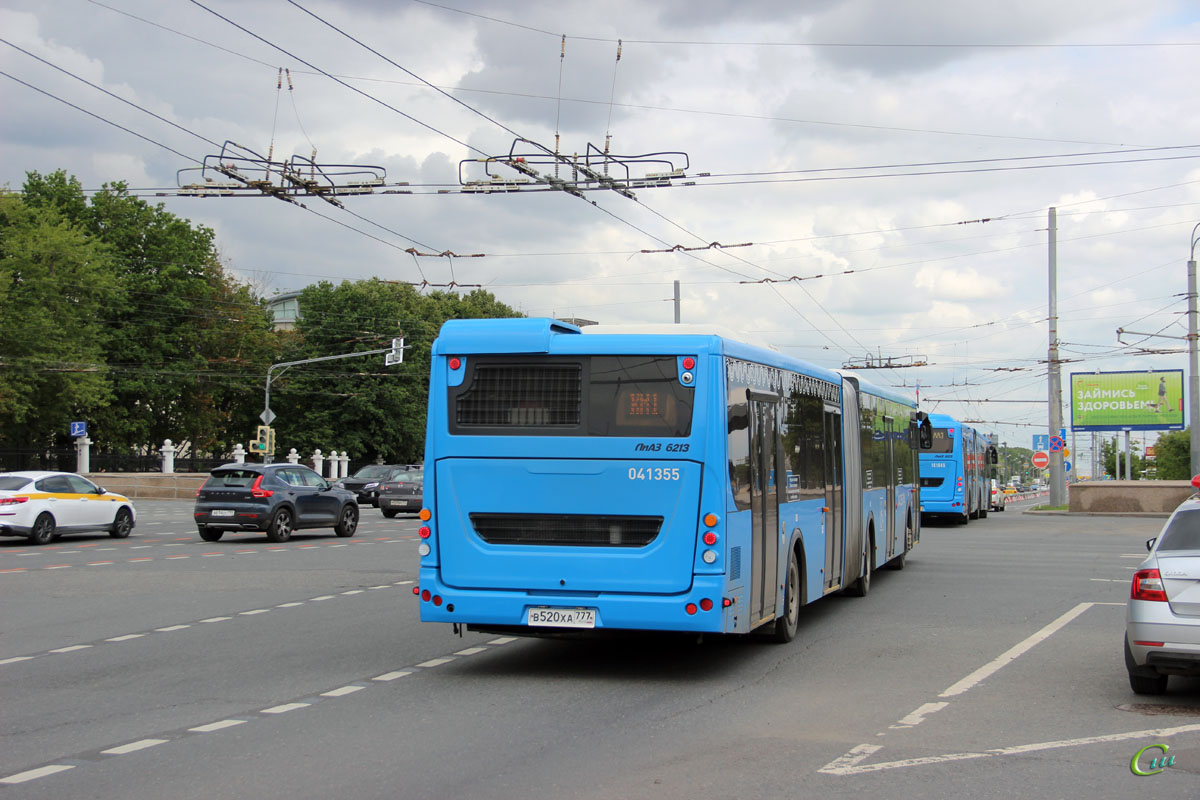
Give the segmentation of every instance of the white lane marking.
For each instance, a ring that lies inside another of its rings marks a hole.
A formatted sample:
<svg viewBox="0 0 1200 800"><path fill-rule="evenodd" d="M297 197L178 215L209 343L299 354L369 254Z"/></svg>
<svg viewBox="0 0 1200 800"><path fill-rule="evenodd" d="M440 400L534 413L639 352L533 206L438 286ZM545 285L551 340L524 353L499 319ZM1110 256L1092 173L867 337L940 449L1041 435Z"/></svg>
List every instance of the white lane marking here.
<svg viewBox="0 0 1200 800"><path fill-rule="evenodd" d="M87 566L94 566L111 565L115 563L112 561L98 561L96 562L88 562Z"/></svg>
<svg viewBox="0 0 1200 800"><path fill-rule="evenodd" d="M214 622L225 621L233 618L229 616L219 616L205 619L199 621L199 623L209 623Z"/></svg>
<svg viewBox="0 0 1200 800"><path fill-rule="evenodd" d="M55 565L51 566L47 566L42 569L48 570L61 569L70 568L71 565Z"/></svg>
<svg viewBox="0 0 1200 800"><path fill-rule="evenodd" d="M248 720L236 719L228 719L196 727L187 729L192 732L211 732L231 727L245 723Z"/></svg>
<svg viewBox="0 0 1200 800"><path fill-rule="evenodd" d="M358 685L349 685L321 693L321 696L334 697L338 697L348 695L366 688L366 687Z"/></svg>
<svg viewBox="0 0 1200 800"><path fill-rule="evenodd" d="M121 755L141 750L168 742L170 740L164 739L156 739L151 738L137 741L124 745L101 751L102 754Z"/></svg>
<svg viewBox="0 0 1200 800"><path fill-rule="evenodd" d="M417 667L426 668L436 667L455 660L453 657L441 657L424 662L416 665Z"/></svg>
<svg viewBox="0 0 1200 800"><path fill-rule="evenodd" d="M354 595L359 594L364 592L364 590L359 589L355 590L349 590L340 593L343 595Z"/></svg>
<svg viewBox="0 0 1200 800"><path fill-rule="evenodd" d="M375 586L367 587L371 590L383 589L390 588L390 586L388 585L379 585Z"/></svg>
<svg viewBox="0 0 1200 800"><path fill-rule="evenodd" d="M323 595L325 596L320 596L309 599L313 602L323 601L330 599L334 599L335 595Z"/></svg>
<svg viewBox="0 0 1200 800"><path fill-rule="evenodd" d="M941 710L950 704L947 702L933 703L927 703L921 706L899 721L899 725L910 726L915 726L920 724L929 715Z"/></svg>
<svg viewBox="0 0 1200 800"><path fill-rule="evenodd" d="M408 585L414 582L411 580L403 580L399 581L395 581L392 585Z"/></svg>
<svg viewBox="0 0 1200 800"><path fill-rule="evenodd" d="M1126 579L1106 579L1090 578L1089 581L1102 582L1112 582L1124 584L1128 584L1130 582Z"/></svg>
<svg viewBox="0 0 1200 800"><path fill-rule="evenodd" d="M1079 604L1055 620L945 690L938 696L943 698L955 696L966 692L1050 636L1091 607L1095 603L1085 602Z"/></svg>
<svg viewBox="0 0 1200 800"><path fill-rule="evenodd" d="M153 547L155 545L142 545L138 546L132 546L128 549L145 549Z"/></svg>
<svg viewBox="0 0 1200 800"><path fill-rule="evenodd" d="M377 676L371 680L384 682L393 680L412 674L410 671L393 671Z"/></svg>
<svg viewBox="0 0 1200 800"><path fill-rule="evenodd" d="M253 610L239 612L238 611L239 615L245 615L247 616L268 613L270 609L255 609Z"/></svg>
<svg viewBox="0 0 1200 800"><path fill-rule="evenodd" d="M906 767L973 759L1022 754L1064 748L1150 737L1166 737L1200 730L1200 723L1169 728L1153 729L1045 742L991 749L980 752L955 753L942 755L863 765L853 764L845 765L840 758L821 768L818 772L845 776ZM870 747L870 745L860 745L859 747Z"/></svg>
<svg viewBox="0 0 1200 800"><path fill-rule="evenodd" d="M18 657L14 657L2 660L0 660L0 665L4 665L29 660L36 658L36 656L20 656Z"/></svg>
<svg viewBox="0 0 1200 800"><path fill-rule="evenodd" d="M333 548L346 547L350 545L344 544L336 544L334 545L328 545L327 547L332 549Z"/></svg>
<svg viewBox="0 0 1200 800"><path fill-rule="evenodd" d="M93 645L74 645L47 651L51 653L65 653L91 648Z"/></svg>
<svg viewBox="0 0 1200 800"><path fill-rule="evenodd" d="M467 656L483 652L488 649L486 647L472 647L456 652L455 655L462 656Z"/></svg>
<svg viewBox="0 0 1200 800"><path fill-rule="evenodd" d="M291 602L277 605L276 608L288 608L301 606L304 604L302 600L301 602Z"/></svg>
<svg viewBox="0 0 1200 800"><path fill-rule="evenodd" d="M844 755L830 762L818 771L829 774L844 774L842 771L857 764L883 747L878 745L860 744L849 751Z"/></svg>
<svg viewBox="0 0 1200 800"><path fill-rule="evenodd" d="M156 632L170 632L189 628L192 626L189 624L179 624L181 625L176 625L155 629Z"/></svg>
<svg viewBox="0 0 1200 800"><path fill-rule="evenodd" d="M299 709L308 707L312 704L300 702L293 702L261 710L261 713L268 714L280 714Z"/></svg>
<svg viewBox="0 0 1200 800"><path fill-rule="evenodd" d="M136 634L128 634L106 639L107 642L121 642L143 637L147 634L134 633Z"/></svg>
<svg viewBox="0 0 1200 800"><path fill-rule="evenodd" d="M74 768L75 765L52 764L39 768L19 773L9 776L0 779L0 783L7 784L17 784L65 771Z"/></svg>
<svg viewBox="0 0 1200 800"><path fill-rule="evenodd" d="M487 642L488 645L503 645L517 640L517 637L501 637Z"/></svg>

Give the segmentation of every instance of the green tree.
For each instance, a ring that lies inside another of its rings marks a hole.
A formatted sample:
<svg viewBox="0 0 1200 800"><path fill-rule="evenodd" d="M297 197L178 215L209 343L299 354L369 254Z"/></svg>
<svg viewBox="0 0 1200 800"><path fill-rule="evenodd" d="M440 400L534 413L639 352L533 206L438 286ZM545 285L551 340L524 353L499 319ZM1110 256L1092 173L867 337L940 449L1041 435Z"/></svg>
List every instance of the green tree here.
<svg viewBox="0 0 1200 800"><path fill-rule="evenodd" d="M23 191L27 204L56 210L106 245L114 257L113 271L124 291L104 310L108 325L106 348L113 402L94 416L95 439L102 447L155 449L166 437L187 447L221 451L248 434L254 421L257 378L274 358L278 347L265 303L224 272L217 257L214 232L129 195L123 183L108 184L87 203L78 182L61 171L46 176L30 172Z"/></svg>
<svg viewBox="0 0 1200 800"><path fill-rule="evenodd" d="M105 364L105 349L112 335L109 309L123 302L124 292L114 273L113 250L85 232L82 226L65 218L54 204L28 203L19 193L0 193L0 306L6 310L0 315L0 440L10 447L27 448L66 445L68 422L100 414L112 398L112 388Z"/></svg>
<svg viewBox="0 0 1200 800"><path fill-rule="evenodd" d="M1106 474L1122 481L1126 474L1126 465L1124 448L1115 438L1103 440L1101 446L1102 463ZM1140 479L1145 468L1145 462L1141 455L1137 452L1138 446L1131 442L1131 473L1134 480ZM1120 454L1120 471L1117 470L1117 458Z"/></svg>
<svg viewBox="0 0 1200 800"><path fill-rule="evenodd" d="M355 462L419 463L423 458L431 344L444 320L454 318L511 317L521 315L481 289L463 296L443 291L421 296L412 286L372 279L335 285L325 281L308 287L299 296L300 315L295 335L281 360L288 361L390 347L391 339L404 336L406 347L403 364L385 368L383 355L323 362L290 368L272 387L272 408L277 412L278 459L292 446L305 456L315 449L347 451Z"/></svg>
<svg viewBox="0 0 1200 800"><path fill-rule="evenodd" d="M1190 461L1190 428L1182 431L1177 431L1161 434L1158 439L1155 446L1156 454L1157 478L1163 480L1188 480L1192 479Z"/></svg>

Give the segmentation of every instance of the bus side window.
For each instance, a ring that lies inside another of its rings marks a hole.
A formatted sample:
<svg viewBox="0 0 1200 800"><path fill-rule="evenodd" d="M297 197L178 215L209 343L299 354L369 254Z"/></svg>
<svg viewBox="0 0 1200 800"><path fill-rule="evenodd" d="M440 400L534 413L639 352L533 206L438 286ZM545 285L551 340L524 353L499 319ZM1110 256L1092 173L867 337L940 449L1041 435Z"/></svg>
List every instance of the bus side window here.
<svg viewBox="0 0 1200 800"><path fill-rule="evenodd" d="M748 407L745 399L745 390L741 388L740 393L742 398L740 402L735 398L735 392L731 391L727 406L727 435L728 439L729 475L733 499L738 510L750 509L750 451Z"/></svg>

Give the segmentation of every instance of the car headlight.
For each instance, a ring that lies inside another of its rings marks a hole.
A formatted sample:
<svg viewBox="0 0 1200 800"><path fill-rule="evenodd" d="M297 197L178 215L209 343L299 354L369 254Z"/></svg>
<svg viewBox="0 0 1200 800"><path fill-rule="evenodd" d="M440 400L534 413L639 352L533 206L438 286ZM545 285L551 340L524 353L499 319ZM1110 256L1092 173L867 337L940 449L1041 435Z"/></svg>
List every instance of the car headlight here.
<svg viewBox="0 0 1200 800"><path fill-rule="evenodd" d="M371 482L364 485L363 488L365 490L373 489L379 486L378 482Z"/></svg>

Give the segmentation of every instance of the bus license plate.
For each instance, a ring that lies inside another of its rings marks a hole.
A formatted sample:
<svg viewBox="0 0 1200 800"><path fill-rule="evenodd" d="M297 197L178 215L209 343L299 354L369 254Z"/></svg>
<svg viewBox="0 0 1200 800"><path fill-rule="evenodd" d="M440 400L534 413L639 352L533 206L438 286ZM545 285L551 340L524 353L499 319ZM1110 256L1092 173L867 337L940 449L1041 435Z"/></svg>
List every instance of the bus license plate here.
<svg viewBox="0 0 1200 800"><path fill-rule="evenodd" d="M596 608L563 608L535 607L528 610L528 625L533 626L563 627L591 629L595 627Z"/></svg>

